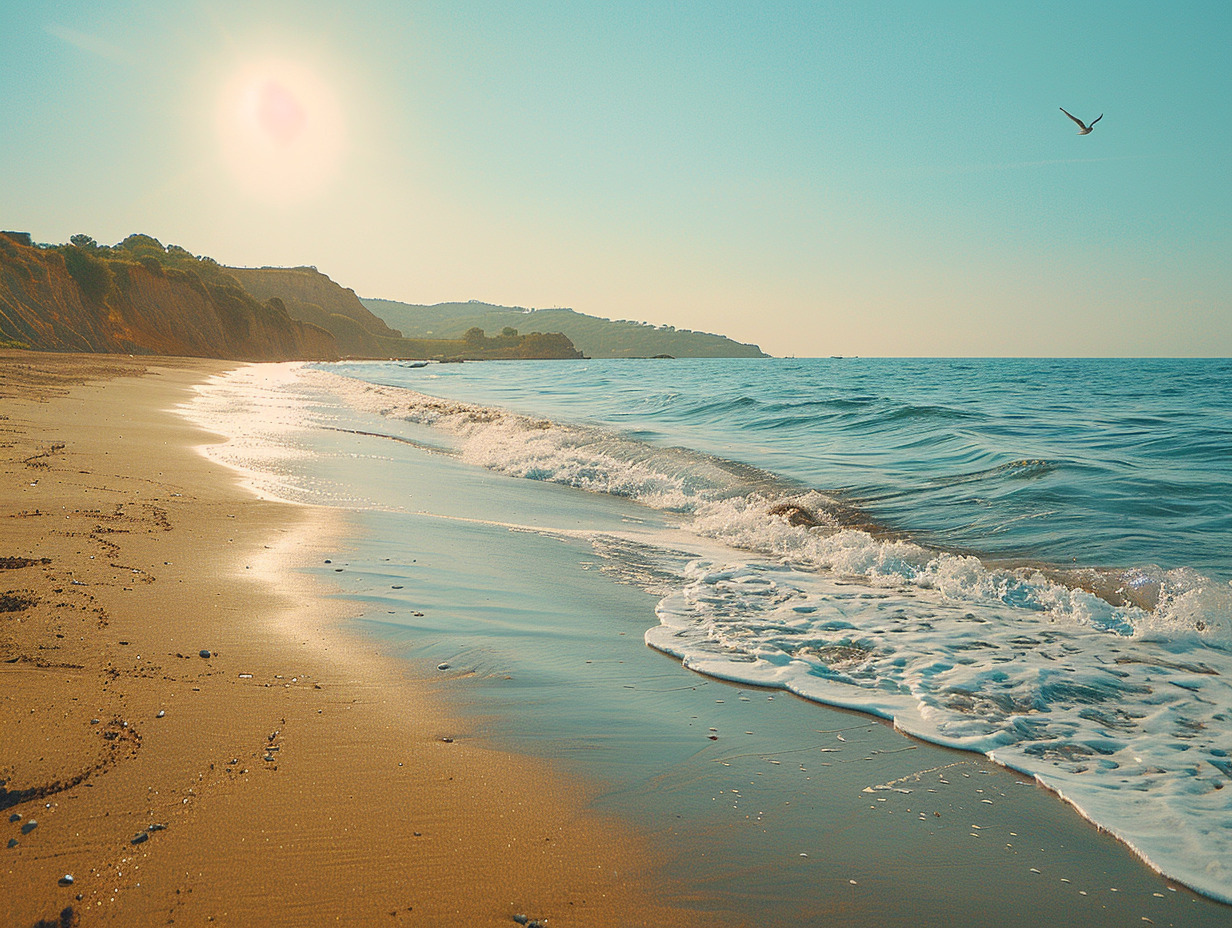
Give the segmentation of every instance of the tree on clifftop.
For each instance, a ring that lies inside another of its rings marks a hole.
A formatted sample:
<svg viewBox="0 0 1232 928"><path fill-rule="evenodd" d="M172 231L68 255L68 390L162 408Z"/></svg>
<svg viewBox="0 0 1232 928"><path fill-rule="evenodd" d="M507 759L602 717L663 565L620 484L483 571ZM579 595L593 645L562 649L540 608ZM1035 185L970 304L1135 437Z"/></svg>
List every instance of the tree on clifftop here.
<svg viewBox="0 0 1232 928"><path fill-rule="evenodd" d="M164 246L156 239L151 236L139 233L135 233L128 236L116 247L125 250L138 257L145 255L162 256L165 252Z"/></svg>
<svg viewBox="0 0 1232 928"><path fill-rule="evenodd" d="M100 306L114 286L114 275L107 263L92 254L88 250L76 245L61 246L57 249L63 257L67 270L77 284L88 301Z"/></svg>

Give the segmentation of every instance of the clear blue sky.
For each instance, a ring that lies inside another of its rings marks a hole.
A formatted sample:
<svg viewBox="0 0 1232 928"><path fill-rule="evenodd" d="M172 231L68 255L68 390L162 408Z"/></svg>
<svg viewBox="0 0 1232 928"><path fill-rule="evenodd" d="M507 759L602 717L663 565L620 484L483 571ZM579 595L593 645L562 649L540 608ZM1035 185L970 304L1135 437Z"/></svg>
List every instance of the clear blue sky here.
<svg viewBox="0 0 1232 928"><path fill-rule="evenodd" d="M361 295L419 302L474 299L526 306L568 306L599 315L722 332L782 355L1230 355L1232 344L1232 2L1212 2L695 2L274 2L27 2L0 7L0 225L55 243L82 231L110 244L137 230L235 265L312 264ZM1059 106L1088 121L1105 114L1093 133L1080 137Z"/></svg>

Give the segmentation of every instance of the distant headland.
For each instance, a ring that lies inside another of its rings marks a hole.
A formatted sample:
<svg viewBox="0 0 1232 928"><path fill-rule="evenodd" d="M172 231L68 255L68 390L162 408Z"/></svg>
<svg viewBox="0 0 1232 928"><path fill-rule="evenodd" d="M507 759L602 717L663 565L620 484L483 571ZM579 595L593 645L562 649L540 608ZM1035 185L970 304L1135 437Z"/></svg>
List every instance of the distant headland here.
<svg viewBox="0 0 1232 928"><path fill-rule="evenodd" d="M738 342L721 335L625 320L611 320L581 313L569 308L530 309L495 305L476 301L422 305L364 298L362 303L408 335L419 337L454 338L474 327L493 331L533 327L562 332L589 358L707 357L711 358L768 357L757 345Z"/></svg>

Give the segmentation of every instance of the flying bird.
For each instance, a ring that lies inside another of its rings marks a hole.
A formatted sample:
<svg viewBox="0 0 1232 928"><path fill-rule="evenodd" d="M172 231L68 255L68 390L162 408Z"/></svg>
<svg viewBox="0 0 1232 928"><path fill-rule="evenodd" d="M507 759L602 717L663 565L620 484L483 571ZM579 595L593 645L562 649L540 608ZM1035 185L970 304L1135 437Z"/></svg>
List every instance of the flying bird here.
<svg viewBox="0 0 1232 928"><path fill-rule="evenodd" d="M1060 107L1061 111L1079 126L1079 135L1084 135L1088 134L1092 131L1094 126L1099 120L1103 118L1103 114L1096 118L1089 126L1085 124L1079 119L1071 114L1062 107Z"/></svg>

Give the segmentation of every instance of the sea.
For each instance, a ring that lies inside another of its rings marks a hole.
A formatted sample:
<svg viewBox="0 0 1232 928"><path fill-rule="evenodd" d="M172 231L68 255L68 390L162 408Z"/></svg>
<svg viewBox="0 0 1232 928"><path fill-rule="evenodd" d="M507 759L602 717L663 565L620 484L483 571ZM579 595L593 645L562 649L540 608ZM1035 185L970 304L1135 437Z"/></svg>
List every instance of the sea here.
<svg viewBox="0 0 1232 928"><path fill-rule="evenodd" d="M413 514L423 539L428 517L569 539L592 552L584 567L643 591L654 605L634 620L646 646L680 661L693 676L885 719L912 739L975 754L1031 778L1165 876L1212 899L1232 903L1232 360L832 358L531 361L472 363L357 362L252 366L210 381L186 412L231 440L209 452L242 471L255 491L284 500L383 514L370 531L392 538ZM427 460L453 483L438 492L398 480L412 459ZM499 542L465 569L482 574L502 555ZM519 621L506 611L488 627Z"/></svg>

